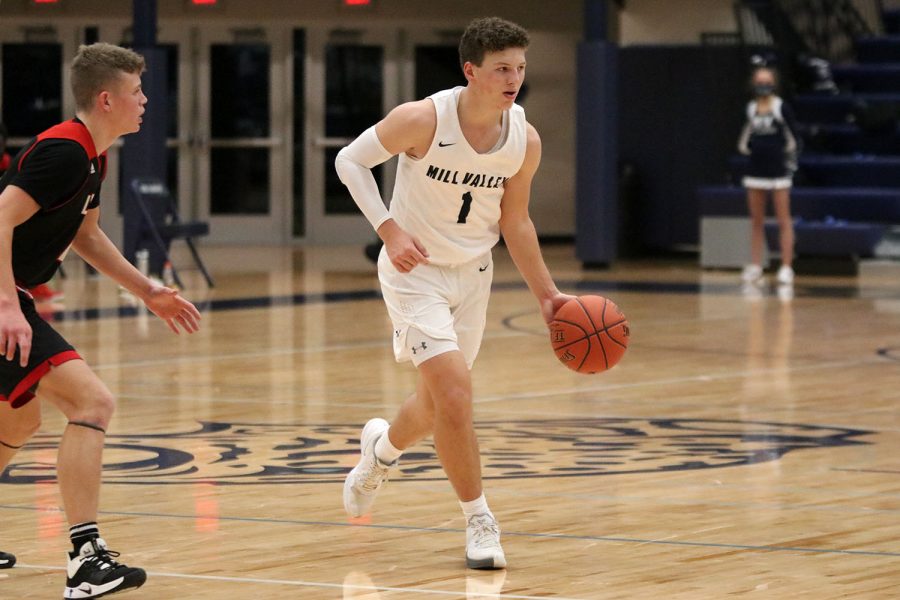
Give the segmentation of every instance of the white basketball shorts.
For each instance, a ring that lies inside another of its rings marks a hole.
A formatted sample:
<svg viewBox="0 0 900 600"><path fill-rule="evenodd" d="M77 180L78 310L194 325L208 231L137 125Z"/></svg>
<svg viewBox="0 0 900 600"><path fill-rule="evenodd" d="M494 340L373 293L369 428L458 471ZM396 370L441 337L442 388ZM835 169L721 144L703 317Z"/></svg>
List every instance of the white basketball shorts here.
<svg viewBox="0 0 900 600"><path fill-rule="evenodd" d="M419 265L408 273L401 273L392 265L383 247L378 262L378 273L383 296L393 327L393 347L397 362L411 361L416 365L445 352L460 350L471 369L479 350L483 336L493 273L493 264L490 252L472 261L455 266Z"/></svg>

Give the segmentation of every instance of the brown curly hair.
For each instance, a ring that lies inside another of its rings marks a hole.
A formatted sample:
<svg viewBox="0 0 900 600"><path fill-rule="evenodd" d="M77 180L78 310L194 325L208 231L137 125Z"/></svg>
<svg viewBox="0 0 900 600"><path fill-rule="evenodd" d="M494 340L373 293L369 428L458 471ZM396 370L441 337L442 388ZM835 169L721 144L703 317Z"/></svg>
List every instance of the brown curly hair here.
<svg viewBox="0 0 900 600"><path fill-rule="evenodd" d="M462 35L459 46L460 67L464 66L466 62L470 62L477 66L481 66L486 53L502 51L511 48L527 48L530 41L528 32L520 26L514 23L498 17L486 17L473 20L468 26Z"/></svg>

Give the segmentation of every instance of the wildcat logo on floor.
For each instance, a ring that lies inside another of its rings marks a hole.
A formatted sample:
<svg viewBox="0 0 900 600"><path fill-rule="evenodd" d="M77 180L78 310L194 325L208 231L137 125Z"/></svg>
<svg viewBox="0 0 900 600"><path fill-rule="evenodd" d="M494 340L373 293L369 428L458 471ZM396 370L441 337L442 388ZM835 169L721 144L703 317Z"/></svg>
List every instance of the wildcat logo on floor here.
<svg viewBox="0 0 900 600"><path fill-rule="evenodd" d="M789 451L868 444L858 439L871 431L797 424L744 421L675 419L607 418L494 421L476 423L486 479L575 477L694 470L748 465L777 460ZM156 484L210 483L215 484L253 484L340 483L358 459L359 424L325 425L203 422L195 430L171 433L107 435L103 481L107 483ZM26 484L55 480L55 459L59 436L40 434L21 451L0 478L0 483ZM445 479L432 445L419 445L402 457L395 482Z"/></svg>

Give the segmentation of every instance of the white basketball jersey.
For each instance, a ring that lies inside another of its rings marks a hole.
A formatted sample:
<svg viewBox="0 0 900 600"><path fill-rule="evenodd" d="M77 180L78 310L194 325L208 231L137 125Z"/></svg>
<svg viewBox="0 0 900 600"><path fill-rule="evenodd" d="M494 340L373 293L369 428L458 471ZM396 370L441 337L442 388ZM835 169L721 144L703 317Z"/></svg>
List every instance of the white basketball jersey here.
<svg viewBox="0 0 900 600"><path fill-rule="evenodd" d="M506 181L520 170L526 152L526 123L524 110L516 104L504 114L504 129L497 146L489 152L480 154L471 147L461 131L457 109L458 99L462 86L429 96L436 108L437 128L430 147L422 158L412 159L404 153L400 154L396 181L390 209L391 215L404 230L420 240L430 255L429 262L438 265L456 265L475 259L489 251L499 240L500 204Z"/></svg>

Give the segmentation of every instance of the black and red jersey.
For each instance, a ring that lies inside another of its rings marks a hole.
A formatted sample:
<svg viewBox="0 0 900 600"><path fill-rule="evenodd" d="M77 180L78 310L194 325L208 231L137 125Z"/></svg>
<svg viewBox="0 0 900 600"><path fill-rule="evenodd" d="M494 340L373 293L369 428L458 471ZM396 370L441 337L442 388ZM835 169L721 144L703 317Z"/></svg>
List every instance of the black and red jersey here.
<svg viewBox="0 0 900 600"><path fill-rule="evenodd" d="M12 248L13 271L17 284L26 289L48 281L54 274L78 231L88 210L99 206L99 192L106 172L107 162L106 151L98 155L91 136L84 124L76 118L50 128L31 140L12 160L8 170L0 178L0 193L9 185L15 185L29 194L40 206L40 210L14 230Z"/></svg>

